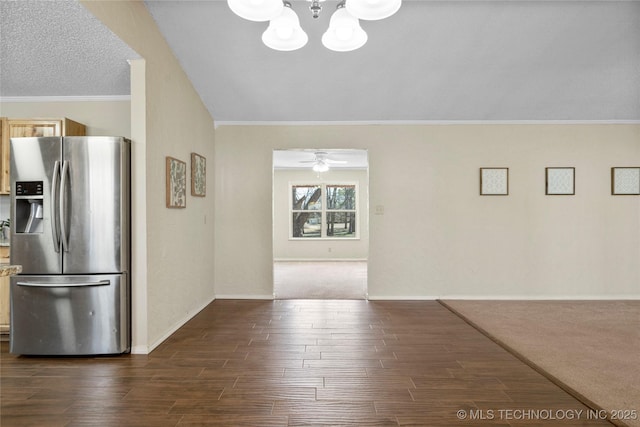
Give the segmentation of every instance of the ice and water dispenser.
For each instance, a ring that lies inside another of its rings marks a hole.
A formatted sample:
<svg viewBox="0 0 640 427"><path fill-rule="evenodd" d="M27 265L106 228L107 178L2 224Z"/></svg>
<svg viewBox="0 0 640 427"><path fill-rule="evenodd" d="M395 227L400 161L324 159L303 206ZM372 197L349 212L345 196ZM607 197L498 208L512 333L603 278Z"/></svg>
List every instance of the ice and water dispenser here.
<svg viewBox="0 0 640 427"><path fill-rule="evenodd" d="M15 222L14 227L15 233L43 233L43 204L44 200L43 185L43 181L24 181L15 183Z"/></svg>

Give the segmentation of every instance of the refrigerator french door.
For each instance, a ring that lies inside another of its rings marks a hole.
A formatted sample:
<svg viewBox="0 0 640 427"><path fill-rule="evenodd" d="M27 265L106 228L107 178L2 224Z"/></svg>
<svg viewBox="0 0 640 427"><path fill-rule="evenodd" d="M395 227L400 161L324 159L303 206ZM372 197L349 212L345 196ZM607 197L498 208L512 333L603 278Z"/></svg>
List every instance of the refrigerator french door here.
<svg viewBox="0 0 640 427"><path fill-rule="evenodd" d="M10 351L15 354L34 355L84 355L124 353L130 351L130 141L120 137L44 137L44 138L11 138L11 263L22 265L22 273L11 278L11 306Z"/></svg>

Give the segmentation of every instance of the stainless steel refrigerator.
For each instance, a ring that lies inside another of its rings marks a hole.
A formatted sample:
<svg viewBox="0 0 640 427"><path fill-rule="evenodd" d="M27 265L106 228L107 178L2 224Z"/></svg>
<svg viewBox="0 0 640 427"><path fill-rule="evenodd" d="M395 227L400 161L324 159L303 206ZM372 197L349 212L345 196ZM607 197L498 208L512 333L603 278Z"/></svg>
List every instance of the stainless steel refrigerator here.
<svg viewBox="0 0 640 427"><path fill-rule="evenodd" d="M126 353L130 349L130 141L120 137L45 137L41 138L11 138L11 263L22 265L22 273L11 278L10 353L29 355L86 355Z"/></svg>

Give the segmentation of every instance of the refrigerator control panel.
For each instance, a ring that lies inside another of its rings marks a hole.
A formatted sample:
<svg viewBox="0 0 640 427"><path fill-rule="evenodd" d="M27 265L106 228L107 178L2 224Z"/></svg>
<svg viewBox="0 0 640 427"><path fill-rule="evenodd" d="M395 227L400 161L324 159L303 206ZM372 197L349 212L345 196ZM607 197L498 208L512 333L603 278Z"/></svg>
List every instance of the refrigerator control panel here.
<svg viewBox="0 0 640 427"><path fill-rule="evenodd" d="M16 196L43 196L43 181L21 181L16 183L16 190L15 192Z"/></svg>

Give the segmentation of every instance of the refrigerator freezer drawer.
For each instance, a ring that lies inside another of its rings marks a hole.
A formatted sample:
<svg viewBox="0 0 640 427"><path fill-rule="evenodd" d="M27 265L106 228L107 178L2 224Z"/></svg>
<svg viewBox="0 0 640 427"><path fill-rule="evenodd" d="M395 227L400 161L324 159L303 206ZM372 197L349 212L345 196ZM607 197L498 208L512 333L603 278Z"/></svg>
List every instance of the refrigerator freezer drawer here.
<svg viewBox="0 0 640 427"><path fill-rule="evenodd" d="M71 276L15 276L11 278L11 313L10 352L15 354L30 355L81 355L118 354L130 351L129 292L126 274L113 275Z"/></svg>

